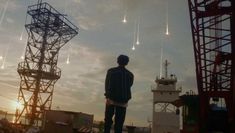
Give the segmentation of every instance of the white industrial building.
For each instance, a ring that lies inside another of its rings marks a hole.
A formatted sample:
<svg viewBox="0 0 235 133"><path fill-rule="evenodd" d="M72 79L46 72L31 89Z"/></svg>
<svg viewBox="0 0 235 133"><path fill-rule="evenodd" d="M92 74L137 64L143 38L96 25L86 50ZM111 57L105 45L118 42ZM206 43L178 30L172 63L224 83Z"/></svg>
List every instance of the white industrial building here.
<svg viewBox="0 0 235 133"><path fill-rule="evenodd" d="M175 75L167 76L167 67L168 63L166 60L165 69L165 78L161 77L156 79L156 81L155 81L157 85L152 89L153 95L153 108L152 127L152 133L180 133L180 116L179 109L175 106L173 105L174 101L178 100L179 98L179 93L181 92L181 88L179 89L176 88L177 79Z"/></svg>

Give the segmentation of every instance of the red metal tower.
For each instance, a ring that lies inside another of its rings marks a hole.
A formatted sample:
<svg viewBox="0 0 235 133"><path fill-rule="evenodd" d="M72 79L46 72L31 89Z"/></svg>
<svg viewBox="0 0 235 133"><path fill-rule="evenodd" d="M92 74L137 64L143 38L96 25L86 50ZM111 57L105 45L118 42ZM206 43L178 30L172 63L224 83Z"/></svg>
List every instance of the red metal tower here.
<svg viewBox="0 0 235 133"><path fill-rule="evenodd" d="M200 133L208 132L215 130L222 130L212 125L213 121L219 123L221 122L217 121L217 116L213 115L213 106L216 102L221 101L221 105L225 109L226 113L225 117L226 121L224 123L223 132L227 132L234 133L235 121L235 39L235 13L234 0L188 0L190 13L192 34L193 39L195 60L196 67L196 71L198 90L200 102L200 110L199 114L200 118Z"/></svg>
<svg viewBox="0 0 235 133"><path fill-rule="evenodd" d="M31 22L25 25L28 35L28 40L25 53L25 57L23 62L19 63L18 68L18 72L21 79L19 92L18 97L18 102L24 106L16 110L15 119L15 123L19 123L22 122L27 125L33 125L40 126L44 110L50 110L52 102L52 98L53 94L54 86L56 82L61 76L61 70L57 66L59 51L62 46L63 46L76 35L78 34L78 28L69 21L65 16L61 14L51 6L47 3L43 3L39 0L37 4L28 7L27 14L31 16Z"/></svg>

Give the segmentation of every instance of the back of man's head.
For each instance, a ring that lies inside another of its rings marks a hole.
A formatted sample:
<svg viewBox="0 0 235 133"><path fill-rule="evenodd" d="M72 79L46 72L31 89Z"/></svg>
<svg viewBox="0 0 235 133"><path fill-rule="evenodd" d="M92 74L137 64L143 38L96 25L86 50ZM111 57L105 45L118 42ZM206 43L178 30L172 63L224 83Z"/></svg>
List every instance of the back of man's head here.
<svg viewBox="0 0 235 133"><path fill-rule="evenodd" d="M126 66L127 65L129 61L129 57L125 55L119 55L117 59L117 63L121 66Z"/></svg>

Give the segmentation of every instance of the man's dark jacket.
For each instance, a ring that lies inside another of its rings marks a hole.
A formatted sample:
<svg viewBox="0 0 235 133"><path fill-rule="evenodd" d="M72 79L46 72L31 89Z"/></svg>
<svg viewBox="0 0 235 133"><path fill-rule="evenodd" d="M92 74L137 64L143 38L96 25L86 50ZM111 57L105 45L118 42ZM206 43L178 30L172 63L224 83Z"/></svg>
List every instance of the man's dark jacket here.
<svg viewBox="0 0 235 133"><path fill-rule="evenodd" d="M108 98L116 102L121 103L127 103L131 98L131 87L133 83L134 78L133 74L124 67L120 66L117 67L109 69L106 76L105 85L105 94L106 98Z"/></svg>

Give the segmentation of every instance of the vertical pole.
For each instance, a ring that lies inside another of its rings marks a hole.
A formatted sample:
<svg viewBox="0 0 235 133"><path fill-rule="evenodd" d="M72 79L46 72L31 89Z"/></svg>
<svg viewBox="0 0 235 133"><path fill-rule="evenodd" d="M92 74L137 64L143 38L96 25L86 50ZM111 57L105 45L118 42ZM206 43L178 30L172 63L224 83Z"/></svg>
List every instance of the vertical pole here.
<svg viewBox="0 0 235 133"><path fill-rule="evenodd" d="M165 61L165 65L164 63L165 69L165 78L169 77L168 76L168 67L169 63L166 59Z"/></svg>
<svg viewBox="0 0 235 133"><path fill-rule="evenodd" d="M152 112L153 110L152 115L152 126L151 133L154 133L155 129L154 131L155 122L154 117L155 119L155 101L153 99L153 108ZM154 96L154 91L153 94Z"/></svg>
<svg viewBox="0 0 235 133"><path fill-rule="evenodd" d="M231 20L231 43L232 47L231 45L232 51L232 62L231 83L232 95L232 108L231 106L232 116L233 114L232 118L230 127L231 127L231 131L229 132L234 133L235 131L235 108L234 110L235 102L235 2L234 0L230 0L231 2L232 13Z"/></svg>

